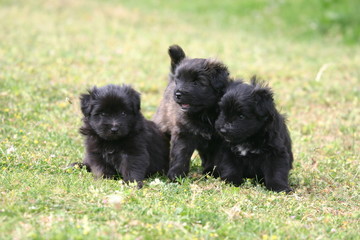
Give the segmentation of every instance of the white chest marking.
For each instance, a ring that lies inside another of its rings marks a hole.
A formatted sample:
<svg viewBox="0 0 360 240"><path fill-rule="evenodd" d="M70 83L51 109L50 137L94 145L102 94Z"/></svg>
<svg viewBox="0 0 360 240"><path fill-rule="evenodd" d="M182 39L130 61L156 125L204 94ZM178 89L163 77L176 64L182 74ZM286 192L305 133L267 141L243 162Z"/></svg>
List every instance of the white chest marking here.
<svg viewBox="0 0 360 240"><path fill-rule="evenodd" d="M235 147L235 151L239 153L241 156L245 156L249 153L255 154L259 154L260 152L260 150L258 149L251 149L245 146L241 145L236 145Z"/></svg>

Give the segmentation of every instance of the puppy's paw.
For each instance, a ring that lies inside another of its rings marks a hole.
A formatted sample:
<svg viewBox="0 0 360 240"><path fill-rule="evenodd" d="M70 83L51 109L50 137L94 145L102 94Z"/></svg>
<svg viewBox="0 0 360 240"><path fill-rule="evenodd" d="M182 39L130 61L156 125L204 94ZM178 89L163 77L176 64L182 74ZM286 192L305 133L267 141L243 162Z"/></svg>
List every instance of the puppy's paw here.
<svg viewBox="0 0 360 240"><path fill-rule="evenodd" d="M129 186L134 188L141 189L144 185L143 181L141 180L137 180L133 179L131 180L127 179L123 179L124 182Z"/></svg>
<svg viewBox="0 0 360 240"><path fill-rule="evenodd" d="M169 170L168 174L167 172L167 177L173 182L179 181L177 180L185 177L186 177L186 173L177 171L175 170Z"/></svg>
<svg viewBox="0 0 360 240"><path fill-rule="evenodd" d="M286 189L278 190L273 190L276 192L288 194L290 194L294 192L292 188L284 188Z"/></svg>
<svg viewBox="0 0 360 240"><path fill-rule="evenodd" d="M291 193L292 191L293 193L293 189L287 186L275 186L271 187L267 187L268 189L273 191L276 192L285 192L287 194Z"/></svg>
<svg viewBox="0 0 360 240"><path fill-rule="evenodd" d="M64 169L74 168L83 169L81 168L86 167L86 169L88 172L92 172L91 171L90 167L86 164L79 162L75 162L73 163L72 163L65 167Z"/></svg>
<svg viewBox="0 0 360 240"><path fill-rule="evenodd" d="M144 184L142 181L137 181L137 188L139 189L143 188Z"/></svg>
<svg viewBox="0 0 360 240"><path fill-rule="evenodd" d="M291 188L289 187L282 192L285 192L287 194L295 193L293 192L295 191Z"/></svg>

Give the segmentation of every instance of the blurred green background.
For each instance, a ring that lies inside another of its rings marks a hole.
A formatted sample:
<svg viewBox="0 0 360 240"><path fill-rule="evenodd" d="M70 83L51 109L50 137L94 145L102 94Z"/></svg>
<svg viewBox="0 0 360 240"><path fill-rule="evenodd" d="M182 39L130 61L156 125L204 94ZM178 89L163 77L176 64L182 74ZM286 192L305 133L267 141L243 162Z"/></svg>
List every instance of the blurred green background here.
<svg viewBox="0 0 360 240"><path fill-rule="evenodd" d="M213 0L207 1L203 0L195 1L158 1L150 0L140 4L136 1L125 4L134 8L166 10L173 13L175 12L180 15L184 13L184 20L191 24L198 23L205 24L213 27L222 28L226 25L235 31L240 28L245 31L254 32L264 35L264 37L273 37L277 35L282 35L291 39L309 39L323 37L337 40L349 44L355 44L359 42L360 38L360 5L359 1L353 0L319 0L315 1L295 0L267 0L239 1L225 0L219 1Z"/></svg>

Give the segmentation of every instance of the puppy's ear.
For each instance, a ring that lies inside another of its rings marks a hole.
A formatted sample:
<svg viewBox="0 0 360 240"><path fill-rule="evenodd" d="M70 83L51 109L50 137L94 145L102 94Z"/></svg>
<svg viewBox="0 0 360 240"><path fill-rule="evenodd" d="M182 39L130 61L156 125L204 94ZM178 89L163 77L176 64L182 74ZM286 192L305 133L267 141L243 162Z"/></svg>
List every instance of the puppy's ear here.
<svg viewBox="0 0 360 240"><path fill-rule="evenodd" d="M129 85L123 85L123 87L126 93L133 111L135 114L139 112L140 110L140 106L141 102L140 97L140 93L135 90Z"/></svg>
<svg viewBox="0 0 360 240"><path fill-rule="evenodd" d="M141 109L140 104L141 104L140 95L138 92L134 91L136 93L133 95L133 99L132 101L133 105L133 109L135 113L138 113L140 110Z"/></svg>
<svg viewBox="0 0 360 240"><path fill-rule="evenodd" d="M85 117L90 115L92 109L91 108L91 99L96 97L95 96L97 91L97 89L94 85L93 89L89 90L88 89L88 94L83 94L80 96L80 100L81 110L83 114Z"/></svg>
<svg viewBox="0 0 360 240"><path fill-rule="evenodd" d="M255 109L258 116L264 119L268 119L268 118L272 119L275 115L275 104L273 98L273 93L270 87L269 87L265 84L262 82L258 82L258 81L255 76L251 78L251 83L254 87L253 93L255 100L256 107Z"/></svg>
<svg viewBox="0 0 360 240"><path fill-rule="evenodd" d="M210 81L211 86L221 95L225 92L225 90L229 83L229 72L226 66L222 63L217 61L211 60L209 63L209 69L213 69L212 74Z"/></svg>
<svg viewBox="0 0 360 240"><path fill-rule="evenodd" d="M177 66L186 56L185 53L181 47L177 45L173 45L169 47L168 52L169 55L171 59L171 72L174 73Z"/></svg>

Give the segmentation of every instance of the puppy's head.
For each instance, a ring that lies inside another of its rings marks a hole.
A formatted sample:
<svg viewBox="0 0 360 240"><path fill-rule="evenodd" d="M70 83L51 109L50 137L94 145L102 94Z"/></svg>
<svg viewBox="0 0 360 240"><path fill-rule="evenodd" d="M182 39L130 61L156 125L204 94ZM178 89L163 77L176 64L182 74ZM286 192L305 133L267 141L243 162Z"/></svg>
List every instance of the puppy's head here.
<svg viewBox="0 0 360 240"><path fill-rule="evenodd" d="M81 109L84 116L84 120L95 133L101 138L105 140L116 140L126 136L133 130L140 115L140 94L129 86L125 85L120 86L114 85L108 85L100 88L94 87L88 91L88 94L82 94L80 98L81 102Z"/></svg>
<svg viewBox="0 0 360 240"><path fill-rule="evenodd" d="M220 135L222 135L226 141L233 143L242 143L262 132L270 121L275 117L276 111L273 99L273 94L270 88L263 84L258 82L253 76L251 84L247 84L239 82L236 82L229 86L227 91L222 98L220 102L220 114L216 122L216 128Z"/></svg>
<svg viewBox="0 0 360 240"><path fill-rule="evenodd" d="M180 105L181 109L186 112L197 112L214 107L222 96L229 81L229 73L226 66L222 63L214 59L186 58L183 50L178 45L170 46L169 53L171 60L171 72L170 76L176 85L173 97L176 103Z"/></svg>

